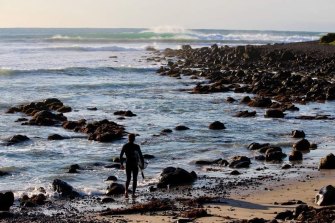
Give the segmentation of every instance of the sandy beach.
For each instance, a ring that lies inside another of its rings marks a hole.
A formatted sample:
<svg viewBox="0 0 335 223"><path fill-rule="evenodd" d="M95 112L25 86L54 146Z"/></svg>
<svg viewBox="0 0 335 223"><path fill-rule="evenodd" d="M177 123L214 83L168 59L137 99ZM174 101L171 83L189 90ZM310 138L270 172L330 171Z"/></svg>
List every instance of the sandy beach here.
<svg viewBox="0 0 335 223"><path fill-rule="evenodd" d="M321 171L316 171L310 175L307 179L292 180L274 183L270 185L265 185L256 190L252 189L242 191L236 190L231 195L226 198L222 198L222 203L204 204L204 207L211 216L207 217L195 218L192 222L204 223L219 222L232 222L240 220L249 220L255 218L262 218L268 220L273 220L278 213L288 210L293 210L298 204L290 204L292 205L282 204L291 201L301 201L316 208L321 208L315 204L315 196L321 187L334 184L334 176L335 172L332 170L323 170ZM119 221L132 222L177 222L180 217L166 216L157 213L157 215L137 214L113 216L97 218L113 222Z"/></svg>

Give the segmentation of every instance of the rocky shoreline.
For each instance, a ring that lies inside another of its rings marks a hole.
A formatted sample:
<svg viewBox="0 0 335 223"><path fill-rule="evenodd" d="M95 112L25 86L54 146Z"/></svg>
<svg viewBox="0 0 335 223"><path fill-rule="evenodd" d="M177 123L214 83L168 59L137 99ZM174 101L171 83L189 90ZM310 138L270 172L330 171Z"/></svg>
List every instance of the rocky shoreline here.
<svg viewBox="0 0 335 223"><path fill-rule="evenodd" d="M167 66L160 68L157 73L177 78L185 76L204 79L203 83L194 86L192 93L205 94L220 92L250 93L256 95L253 99L245 97L241 103L246 103L251 107L258 107L266 109L265 116L269 118L285 118L285 111L293 111L297 109L294 103L323 102L330 100L335 100L335 46L322 45L317 42L307 42L305 43L279 44L262 46L245 46L231 47L214 45L210 47L194 49L189 46L184 46L179 50L166 49L160 57L168 60ZM20 204L14 213L7 212L12 205L10 200L0 213L0 222L110 222L110 220L96 217L103 216L131 214L150 214L174 216L175 221L184 222L191 222L195 219L210 215L203 204L218 203L235 191L248 189L268 183L273 184L281 181L281 176L274 176L239 179L228 181L222 178L212 178L205 176L197 176L196 173L173 167L168 167L162 170L160 182L144 191L140 202L120 208L112 209L107 208L100 211L80 212L76 209L64 208L68 203L85 203L89 206L90 202L103 208L106 203L112 202L116 199L123 199L124 186L115 182L111 183L105 198L97 197L89 198L80 196L71 185L58 179L53 180L54 189L60 194L60 199L53 200L45 198L42 188L40 194L30 198L26 197L20 199ZM72 110L57 99L53 98L38 102L34 102L10 108L7 113L21 112L31 117L31 120L17 120L25 125L37 125L61 127L73 131L88 134L88 139L103 142L109 142L120 139L127 133L124 127L108 120L86 123L86 120L68 121L64 113ZM294 211L279 214L272 220L256 218L252 220L237 220L233 219L229 222L275 222L294 219L298 221L319 222L325 220L335 220L335 215L332 208L317 209L303 204L298 204ZM251 162L249 157L237 156L228 161L223 159L213 160L198 160L195 165L206 165L210 167L228 166L232 169L231 175L239 176L239 168L248 168ZM280 147L254 142L248 149L261 152L255 159L280 163L285 156ZM289 161L301 161L303 157L303 151L313 149L317 146L307 141L303 132L294 131L291 136L302 139L293 146ZM34 208L49 206L60 211L56 214L51 216L35 212ZM330 154L321 161L319 168L334 169L334 157ZM29 140L26 136L16 135L8 140L7 146ZM220 130L225 128L224 123L214 122L208 128L214 130ZM332 119L327 116L307 116L300 119ZM256 113L245 111L237 115L241 117L252 117ZM195 180L203 182L204 186L197 188L190 187ZM131 111L119 111L116 115L135 116ZM50 139L61 139L61 136L50 136ZM117 168L118 163L116 159L113 168ZM73 166L72 171L76 171L79 167ZM331 200L326 205L333 203L335 199ZM333 189L326 188L323 193ZM6 200L0 196L0 202ZM0 177L7 174L0 172ZM228 101L236 100L232 98Z"/></svg>

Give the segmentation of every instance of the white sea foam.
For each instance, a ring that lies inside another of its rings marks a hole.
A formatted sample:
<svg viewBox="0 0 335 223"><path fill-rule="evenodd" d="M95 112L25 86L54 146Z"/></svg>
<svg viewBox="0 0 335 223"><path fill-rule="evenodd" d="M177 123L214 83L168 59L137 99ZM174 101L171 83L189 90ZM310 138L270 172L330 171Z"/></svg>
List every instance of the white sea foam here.
<svg viewBox="0 0 335 223"><path fill-rule="evenodd" d="M145 33L146 32L151 32L160 34L165 33L176 33L174 34L181 33L185 33L186 31L186 29L182 27L178 26L171 26L168 25L164 26L159 26L151 28L147 30L141 31Z"/></svg>

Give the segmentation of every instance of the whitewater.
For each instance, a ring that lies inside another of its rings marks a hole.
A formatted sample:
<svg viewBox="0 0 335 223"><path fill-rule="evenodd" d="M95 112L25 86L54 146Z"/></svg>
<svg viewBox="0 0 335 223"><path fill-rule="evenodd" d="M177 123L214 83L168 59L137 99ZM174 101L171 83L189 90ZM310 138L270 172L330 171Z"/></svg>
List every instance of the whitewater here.
<svg viewBox="0 0 335 223"><path fill-rule="evenodd" d="M238 100L247 94L224 93L199 95L189 93L196 83L207 81L202 79L194 80L184 77L177 79L157 75L156 70L168 60L147 59L156 57L155 52L147 49L163 50L167 48L179 49L183 44L189 44L193 47L202 47L214 44L231 46L251 44L255 45L308 41L317 40L323 33L305 32L225 30L189 30L178 27L159 27L151 29L0 29L0 143L4 143L7 138L17 134L27 135L31 140L27 142L11 146L0 145L0 170L11 173L0 178L0 191L13 190L16 197L26 194L34 194L40 186L45 188L50 196L55 196L51 186L53 179L59 178L69 183L81 193L85 195L103 195L109 183L105 181L110 174L116 176L122 184L125 179L124 171L105 168L111 161L113 157L117 157L126 139L109 143L102 143L90 141L80 134L71 132L61 128L49 127L24 126L14 121L25 116L19 113L13 114L6 114L7 109L12 106L48 98L58 98L67 105L73 107L73 111L65 114L69 120L78 120L83 118L89 121L108 119L125 126L126 131L138 134L137 143L141 146L143 153L154 155L145 172L147 178L140 181L140 190L146 190L148 186L157 181L161 169L168 166L178 166L190 171L194 170L200 175L221 176L230 170L208 172L204 169L193 164L196 160L221 158L228 159L235 155L246 155L251 157L255 154L245 148L252 142L269 143L281 146L286 153L291 150L290 145L295 141L290 136L291 130L304 129L310 138L323 149L313 154L313 158L325 156L333 142L334 129L328 125L322 125L322 120L300 122L293 118L299 115L321 113L334 116L333 103L319 104L314 103L299 107L301 111L287 114L287 118L280 120L269 120L260 115L255 118L241 120L232 116L239 110L247 110L246 105L225 103L226 97L233 97ZM191 129L184 132L174 132L168 135L159 135L163 129L172 129L178 125L186 125ZM208 125L214 121L220 121L226 124L227 130L217 132L208 130ZM138 116L119 120L113 113L119 110L130 110ZM61 141L47 141L48 135L55 133L73 138ZM67 174L68 167L73 164L78 164L82 167L79 174ZM259 174L266 174L278 171L278 165L267 165L268 169ZM306 165L315 165L315 161L306 153ZM259 162L251 167L255 169L264 167L264 163ZM96 106L97 111L87 110ZM265 111L256 109L259 115Z"/></svg>

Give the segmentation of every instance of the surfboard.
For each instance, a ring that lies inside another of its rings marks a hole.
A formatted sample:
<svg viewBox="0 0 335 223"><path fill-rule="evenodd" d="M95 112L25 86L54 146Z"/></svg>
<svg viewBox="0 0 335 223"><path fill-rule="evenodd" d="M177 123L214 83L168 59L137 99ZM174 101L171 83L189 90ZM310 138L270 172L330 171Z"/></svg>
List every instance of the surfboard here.
<svg viewBox="0 0 335 223"><path fill-rule="evenodd" d="M147 167L148 163L148 161L144 160L143 164L142 161L141 161L139 153L136 151L135 152L136 159L138 166L139 170L141 171L142 178L144 179L145 177L143 172L143 168L144 169Z"/></svg>

